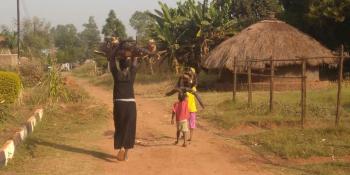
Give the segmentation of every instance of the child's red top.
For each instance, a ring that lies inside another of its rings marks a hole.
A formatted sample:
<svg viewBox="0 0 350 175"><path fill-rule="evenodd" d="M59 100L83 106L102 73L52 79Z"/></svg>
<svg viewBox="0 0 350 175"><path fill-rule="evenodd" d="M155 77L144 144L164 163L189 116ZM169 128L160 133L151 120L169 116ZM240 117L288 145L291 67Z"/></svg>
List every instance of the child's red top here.
<svg viewBox="0 0 350 175"><path fill-rule="evenodd" d="M189 115L188 103L187 100L185 100L181 102L176 102L173 107L173 112L175 113L176 117L176 121L180 121L188 119Z"/></svg>

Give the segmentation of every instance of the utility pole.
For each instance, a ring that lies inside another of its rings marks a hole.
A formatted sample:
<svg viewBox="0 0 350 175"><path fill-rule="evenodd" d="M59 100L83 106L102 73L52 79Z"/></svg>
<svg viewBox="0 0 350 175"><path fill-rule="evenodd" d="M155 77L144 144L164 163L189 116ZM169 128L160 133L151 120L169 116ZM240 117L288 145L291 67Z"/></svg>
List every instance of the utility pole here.
<svg viewBox="0 0 350 175"><path fill-rule="evenodd" d="M18 46L17 51L17 59L19 65L20 51L20 3L19 1L21 0L17 0L17 48Z"/></svg>

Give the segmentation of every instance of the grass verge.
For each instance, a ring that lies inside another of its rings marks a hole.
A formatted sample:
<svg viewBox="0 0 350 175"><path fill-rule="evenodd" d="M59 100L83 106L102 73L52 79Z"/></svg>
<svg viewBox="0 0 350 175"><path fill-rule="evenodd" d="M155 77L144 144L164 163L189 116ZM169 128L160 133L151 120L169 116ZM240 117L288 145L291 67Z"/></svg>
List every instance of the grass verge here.
<svg viewBox="0 0 350 175"><path fill-rule="evenodd" d="M294 91L290 91L286 92L279 92L275 93L274 110L273 114L269 112L268 96L268 92L253 92L253 103L252 107L248 107L246 93L238 93L236 103L232 102L232 94L227 92L212 92L200 93L207 105L206 110L200 112L201 115L225 128L231 128L239 125L252 124L257 126L270 128L276 126L288 126L299 125L300 115L300 92ZM309 91L307 95L307 118L309 125L326 126L332 126L335 118L336 94L336 88L329 88L331 89ZM350 122L350 97L350 87L346 87L343 92L342 99L342 125L347 126Z"/></svg>
<svg viewBox="0 0 350 175"><path fill-rule="evenodd" d="M339 157L343 156L350 155L350 128L337 128L315 129L293 129L283 128L281 129L272 130L254 135L241 136L239 139L256 150L264 153L268 154L272 153L286 159L293 158L309 158L313 156L332 157Z"/></svg>
<svg viewBox="0 0 350 175"><path fill-rule="evenodd" d="M110 114L106 108L97 104L90 99L84 98L81 102L75 102L61 103L45 107L45 112L43 120L35 129L34 133L28 137L26 141L16 149L15 158L9 162L8 166L2 169L2 172L12 174L68 174L92 174L96 171L95 167L89 164L90 157L101 158L112 157L99 151L98 147L88 143L94 143L94 139L100 137L102 127L107 118Z"/></svg>

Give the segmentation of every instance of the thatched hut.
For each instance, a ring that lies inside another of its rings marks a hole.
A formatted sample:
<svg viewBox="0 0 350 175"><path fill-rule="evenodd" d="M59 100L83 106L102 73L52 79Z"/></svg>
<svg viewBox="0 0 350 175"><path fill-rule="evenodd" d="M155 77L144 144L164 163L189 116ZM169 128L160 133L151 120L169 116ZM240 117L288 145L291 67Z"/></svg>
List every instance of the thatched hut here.
<svg viewBox="0 0 350 175"><path fill-rule="evenodd" d="M234 59L237 59L237 68L238 72L244 72L245 62L246 59L263 59L265 60L271 58L285 61L275 62L276 71L276 75L291 75L300 74L300 62L297 61L297 57L302 57L333 56L330 50L323 46L316 40L288 24L282 21L276 20L264 20L250 26L235 36L225 41L213 50L202 62L203 67L210 69L223 69L225 68L232 71L234 66ZM319 80L319 66L325 64L329 64L334 62L334 60L328 59L311 59L307 61L308 67L308 80ZM269 62L256 62L252 63L252 70L263 72L267 70L270 66Z"/></svg>

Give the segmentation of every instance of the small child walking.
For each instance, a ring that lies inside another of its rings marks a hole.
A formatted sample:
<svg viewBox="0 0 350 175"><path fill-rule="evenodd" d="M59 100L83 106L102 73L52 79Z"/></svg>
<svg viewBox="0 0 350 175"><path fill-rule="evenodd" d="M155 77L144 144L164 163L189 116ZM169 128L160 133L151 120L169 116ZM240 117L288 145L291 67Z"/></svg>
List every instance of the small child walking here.
<svg viewBox="0 0 350 175"><path fill-rule="evenodd" d="M174 124L174 119L176 116L176 123L177 129L176 136L176 140L175 144L178 144L180 135L181 132L183 135L183 147L185 147L187 146L186 139L186 134L188 131L188 122L189 112L187 98L186 94L182 92L180 92L178 96L178 102L175 103L173 107L171 124Z"/></svg>
<svg viewBox="0 0 350 175"><path fill-rule="evenodd" d="M190 135L188 141L192 141L193 134L196 127L196 116L197 108L196 104L195 97L192 93L188 92L187 91L188 102L189 116L188 121L189 125ZM196 92L196 88L194 87L192 88L193 92Z"/></svg>

